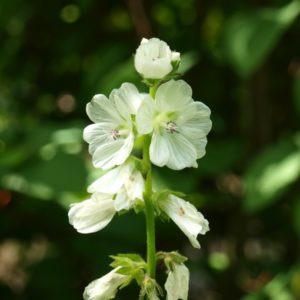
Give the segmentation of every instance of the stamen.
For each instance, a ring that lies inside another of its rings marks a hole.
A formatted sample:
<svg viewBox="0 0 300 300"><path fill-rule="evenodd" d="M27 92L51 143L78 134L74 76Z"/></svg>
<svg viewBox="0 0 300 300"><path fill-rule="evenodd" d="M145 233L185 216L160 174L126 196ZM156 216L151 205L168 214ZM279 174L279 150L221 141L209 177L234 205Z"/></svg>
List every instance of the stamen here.
<svg viewBox="0 0 300 300"><path fill-rule="evenodd" d="M119 132L119 130L115 129L113 131L112 129L111 135L114 140L116 140L121 136Z"/></svg>
<svg viewBox="0 0 300 300"><path fill-rule="evenodd" d="M167 132L171 133L172 135L174 132L178 133L177 127L178 128L176 123L172 121L168 121L166 124L166 128Z"/></svg>

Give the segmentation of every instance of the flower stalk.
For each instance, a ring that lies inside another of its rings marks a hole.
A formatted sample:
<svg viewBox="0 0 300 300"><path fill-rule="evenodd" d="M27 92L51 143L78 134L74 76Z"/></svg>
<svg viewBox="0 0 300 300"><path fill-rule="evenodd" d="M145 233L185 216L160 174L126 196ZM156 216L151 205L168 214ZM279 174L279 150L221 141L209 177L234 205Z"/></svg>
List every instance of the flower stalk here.
<svg viewBox="0 0 300 300"><path fill-rule="evenodd" d="M143 152L143 173L145 181L144 199L145 205L146 224L147 244L147 273L151 278L155 279L156 271L156 257L155 234L155 220L154 209L152 201L152 170L150 156L149 152L151 140L151 135L146 135L144 139ZM155 84L154 86L149 88L149 95L154 99L157 87Z"/></svg>

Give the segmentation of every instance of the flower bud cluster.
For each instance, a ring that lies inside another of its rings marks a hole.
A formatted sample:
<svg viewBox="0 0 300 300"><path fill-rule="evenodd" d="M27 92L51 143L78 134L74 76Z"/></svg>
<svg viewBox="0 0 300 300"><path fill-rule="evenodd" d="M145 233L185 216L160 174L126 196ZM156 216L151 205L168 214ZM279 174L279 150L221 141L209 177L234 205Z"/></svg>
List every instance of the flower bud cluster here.
<svg viewBox="0 0 300 300"><path fill-rule="evenodd" d="M174 170L180 170L189 167L197 167L197 160L205 155L206 137L211 128L210 109L201 102L193 100L191 87L184 80L175 80L180 62L180 53L171 50L166 43L156 38L143 39L135 54L134 65L143 80L152 90L148 93L141 93L133 83L125 83L119 88L112 91L108 97L98 93L87 105L87 114L93 123L84 129L83 139L88 143L93 165L106 172L88 187L88 191L91 195L87 200L71 205L69 212L69 221L78 232L86 234L96 232L107 226L117 213L129 211L133 209L137 212L145 210L145 177L141 159L133 155L138 139L150 138L149 155L151 163L159 167L165 166ZM141 287L140 298L160 299L161 289L156 282L147 272L146 263L139 255L125 254L113 257L114 270L89 284L84 293L84 300L113 299L118 289L127 285L134 279ZM205 234L209 229L208 222L204 217L193 205L179 197L177 193L169 191L152 192L151 202L158 217L168 216L181 230L195 248L201 248L197 238L198 234ZM156 257L164 261L168 272L165 288L168 300L187 299L188 291L189 272L181 256L172 251L172 255L161 254Z"/></svg>

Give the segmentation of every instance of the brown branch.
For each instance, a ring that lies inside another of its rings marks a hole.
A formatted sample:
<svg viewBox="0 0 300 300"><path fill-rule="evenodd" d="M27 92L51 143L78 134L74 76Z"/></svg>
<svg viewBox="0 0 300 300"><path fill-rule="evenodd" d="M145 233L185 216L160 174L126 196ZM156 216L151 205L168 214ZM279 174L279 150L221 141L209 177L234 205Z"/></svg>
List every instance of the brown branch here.
<svg viewBox="0 0 300 300"><path fill-rule="evenodd" d="M144 37L148 38L152 36L152 31L151 27L150 22L145 12L142 0L127 0L128 8L129 8L129 12L133 21L136 32L139 39L143 38Z"/></svg>

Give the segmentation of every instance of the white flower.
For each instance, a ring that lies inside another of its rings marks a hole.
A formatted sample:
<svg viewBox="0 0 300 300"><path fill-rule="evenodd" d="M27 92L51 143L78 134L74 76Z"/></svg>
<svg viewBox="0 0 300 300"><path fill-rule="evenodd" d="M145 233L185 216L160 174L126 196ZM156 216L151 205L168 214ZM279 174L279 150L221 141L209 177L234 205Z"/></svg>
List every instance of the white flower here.
<svg viewBox="0 0 300 300"><path fill-rule="evenodd" d="M158 202L159 206L174 222L183 232L189 239L193 247L200 248L200 245L197 239L198 234L205 234L209 230L209 226L208 222L204 217L193 205L186 201L173 195L169 195L167 198L163 199Z"/></svg>
<svg viewBox="0 0 300 300"><path fill-rule="evenodd" d="M140 105L144 95L138 93L138 91L134 85L129 83L124 83L120 88L112 91L108 100L105 95L99 94L94 96L91 102L88 103L86 108L89 118L95 123L86 127L84 131L84 140L89 143L89 151L93 158L93 163L95 166L106 170L117 165L121 165L129 156L133 147L134 139L134 135L132 131L132 124L131 115L135 114Z"/></svg>
<svg viewBox="0 0 300 300"><path fill-rule="evenodd" d="M115 298L115 296L119 287L127 280L128 276L120 274L117 273L117 272L119 268L116 268L104 276L91 282L85 289L84 294L83 293L84 300L107 300Z"/></svg>
<svg viewBox="0 0 300 300"><path fill-rule="evenodd" d="M207 142L206 137L211 128L212 124L210 120L210 109L201 102L195 102L192 98L192 92L191 88L185 81L181 80L176 81L172 80L161 85L156 92L155 100L149 96L144 99L137 113L137 129L140 134L148 134L153 132L150 148L150 158L153 164L160 166L167 166L172 169L177 170L187 167L197 167L197 160L205 155L205 149Z"/></svg>
<svg viewBox="0 0 300 300"><path fill-rule="evenodd" d="M187 300L188 298L189 282L189 271L187 267L183 264L179 264L175 263L173 265L173 270L170 270L165 284L165 288L167 292L167 300L176 300L180 299L183 300Z"/></svg>
<svg viewBox="0 0 300 300"><path fill-rule="evenodd" d="M144 180L141 173L136 169L133 162L128 162L123 165L117 167L109 171L90 185L88 188L88 192L91 193L100 192L98 193L116 194L114 202L115 207L116 211L125 210L132 208L137 200L143 200Z"/></svg>
<svg viewBox="0 0 300 300"><path fill-rule="evenodd" d="M114 200L112 200L112 196L98 193L94 193L91 198L82 202L71 205L68 215L70 224L79 232L84 234L98 231L104 228L112 219L116 211L114 205Z"/></svg>
<svg viewBox="0 0 300 300"><path fill-rule="evenodd" d="M179 63L180 59L180 53L176 52L172 52L169 47L165 42L160 40L156 38L147 39L143 38L141 43L136 52L135 57L135 67L138 73L140 73L144 78L151 79L161 79L170 73L173 69L172 63Z"/></svg>

